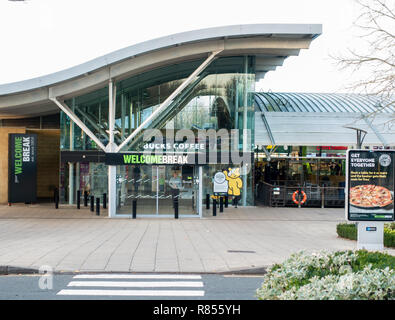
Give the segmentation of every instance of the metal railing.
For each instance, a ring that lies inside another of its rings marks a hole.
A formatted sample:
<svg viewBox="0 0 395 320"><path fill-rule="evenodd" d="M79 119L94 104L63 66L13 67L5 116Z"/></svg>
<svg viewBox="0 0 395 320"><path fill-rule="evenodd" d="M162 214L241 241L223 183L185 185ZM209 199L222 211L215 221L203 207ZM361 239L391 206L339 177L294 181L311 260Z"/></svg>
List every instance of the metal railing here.
<svg viewBox="0 0 395 320"><path fill-rule="evenodd" d="M345 203L345 188L341 187L313 186L277 186L262 182L257 185L256 194L256 198L257 202L266 206L277 207L319 207L323 208L328 207L344 207ZM303 191L306 196L306 201L302 204L303 195L301 191Z"/></svg>

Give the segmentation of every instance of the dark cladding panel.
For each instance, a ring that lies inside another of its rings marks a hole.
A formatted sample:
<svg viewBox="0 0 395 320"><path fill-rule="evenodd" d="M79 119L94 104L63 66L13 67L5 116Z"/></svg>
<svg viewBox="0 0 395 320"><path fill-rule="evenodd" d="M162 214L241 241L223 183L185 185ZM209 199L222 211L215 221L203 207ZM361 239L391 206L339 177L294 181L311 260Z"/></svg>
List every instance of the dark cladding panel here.
<svg viewBox="0 0 395 320"><path fill-rule="evenodd" d="M61 151L61 162L104 162L105 160L105 153L101 151Z"/></svg>

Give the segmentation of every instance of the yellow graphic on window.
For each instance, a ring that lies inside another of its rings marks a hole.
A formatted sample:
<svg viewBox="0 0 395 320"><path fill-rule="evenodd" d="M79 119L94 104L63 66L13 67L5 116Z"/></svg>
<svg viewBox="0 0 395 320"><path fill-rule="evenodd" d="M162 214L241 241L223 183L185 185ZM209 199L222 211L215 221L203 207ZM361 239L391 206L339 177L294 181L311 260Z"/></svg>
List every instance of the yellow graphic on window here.
<svg viewBox="0 0 395 320"><path fill-rule="evenodd" d="M240 192L243 185L242 179L240 177L240 168L235 168L233 169L229 168L228 171L223 171L228 182L228 194L231 195L236 196L240 196L241 192Z"/></svg>

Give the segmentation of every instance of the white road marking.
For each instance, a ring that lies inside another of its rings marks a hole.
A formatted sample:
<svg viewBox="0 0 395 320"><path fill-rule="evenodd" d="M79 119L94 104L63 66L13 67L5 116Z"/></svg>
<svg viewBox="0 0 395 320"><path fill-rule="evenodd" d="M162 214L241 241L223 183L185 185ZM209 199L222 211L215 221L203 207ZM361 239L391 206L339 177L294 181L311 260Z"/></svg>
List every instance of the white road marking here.
<svg viewBox="0 0 395 320"><path fill-rule="evenodd" d="M58 292L57 295L82 296L174 296L180 297L195 296L205 296L205 290L178 290L175 288L200 288L204 287L203 281L187 281L190 280L200 280L203 278L199 275L167 274L81 274L73 277L73 279L85 279L81 281L70 281L67 286L74 289L64 289ZM126 288L148 288L150 289L144 289L130 290ZM123 281L126 279L137 279L141 281ZM84 289L84 287L98 287L95 289ZM119 289L106 289L106 287L111 288L121 288ZM166 289L174 286L174 290ZM144 281L152 279L157 281ZM159 288L166 288L164 291ZM83 289L76 289L78 287Z"/></svg>
<svg viewBox="0 0 395 320"><path fill-rule="evenodd" d="M204 296L205 292L202 290L141 290L72 290L64 289L57 293L57 295L71 295L94 296L181 296L179 297L186 296Z"/></svg>
<svg viewBox="0 0 395 320"><path fill-rule="evenodd" d="M192 281L161 281L163 282L157 281L153 281L155 282L149 281L150 282L142 281L137 282L123 281L73 281L68 284L69 287L203 287L203 282L199 281L200 282Z"/></svg>
<svg viewBox="0 0 395 320"><path fill-rule="evenodd" d="M148 275L141 274L137 275L131 274L83 274L81 275L77 275L72 278L79 279L177 279L194 280L201 279L201 275L189 275L167 274L146 274Z"/></svg>

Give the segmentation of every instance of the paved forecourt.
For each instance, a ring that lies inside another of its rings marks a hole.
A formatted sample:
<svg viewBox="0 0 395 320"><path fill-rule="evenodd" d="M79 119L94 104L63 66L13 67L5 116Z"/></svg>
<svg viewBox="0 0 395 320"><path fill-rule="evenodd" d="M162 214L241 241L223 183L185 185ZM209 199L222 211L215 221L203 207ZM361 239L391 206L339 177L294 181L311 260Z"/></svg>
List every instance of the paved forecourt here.
<svg viewBox="0 0 395 320"><path fill-rule="evenodd" d="M125 219L107 219L105 211L98 217L87 209L78 210L67 206L56 210L50 205L15 205L11 207L0 205L0 266L13 266L29 268L38 268L45 265L56 271L75 272L150 272L190 273L226 272L244 269L266 267L284 260L292 253L302 250L310 251L356 249L356 242L338 238L336 232L336 224L344 220L344 209L284 208L265 208L261 207L237 208L229 207L215 217L200 218L160 219L151 218ZM384 249L391 254L395 254L394 249Z"/></svg>

